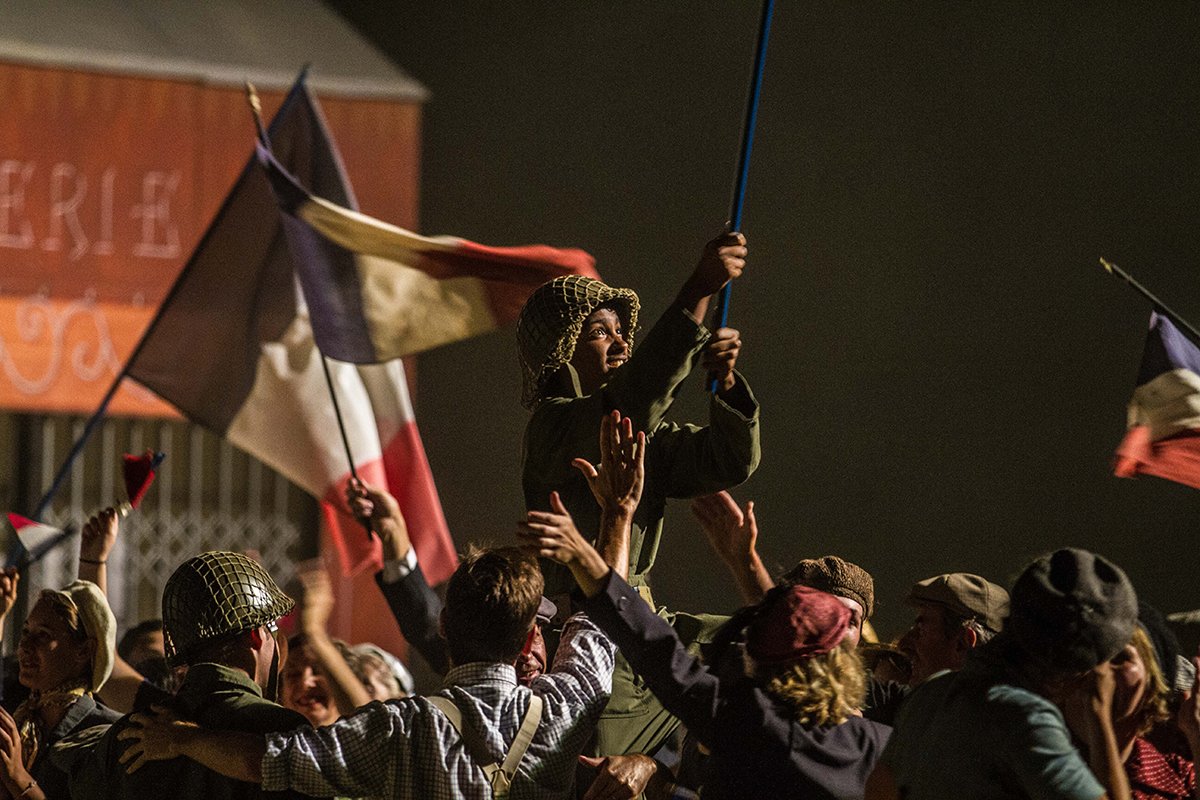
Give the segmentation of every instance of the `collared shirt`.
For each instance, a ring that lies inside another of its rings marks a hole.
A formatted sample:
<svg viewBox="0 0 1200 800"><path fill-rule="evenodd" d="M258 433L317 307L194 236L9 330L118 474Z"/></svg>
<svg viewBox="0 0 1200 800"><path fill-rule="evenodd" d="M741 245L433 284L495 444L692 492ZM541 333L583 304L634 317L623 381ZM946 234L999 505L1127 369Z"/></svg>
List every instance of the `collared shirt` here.
<svg viewBox="0 0 1200 800"><path fill-rule="evenodd" d="M448 719L422 696L369 704L353 715L319 729L269 736L262 764L263 788L273 790L289 788L317 796L342 795L431 800L492 797L490 785ZM535 679L529 688L518 686L512 665L495 663L470 663L450 669L439 695L453 700L461 711L464 726L474 732L496 764L503 762L535 693L544 699L542 720L513 781L509 795L515 800L527 798L566 798L572 796L575 764L609 696L615 647L585 616L577 615L568 621L551 671Z"/></svg>

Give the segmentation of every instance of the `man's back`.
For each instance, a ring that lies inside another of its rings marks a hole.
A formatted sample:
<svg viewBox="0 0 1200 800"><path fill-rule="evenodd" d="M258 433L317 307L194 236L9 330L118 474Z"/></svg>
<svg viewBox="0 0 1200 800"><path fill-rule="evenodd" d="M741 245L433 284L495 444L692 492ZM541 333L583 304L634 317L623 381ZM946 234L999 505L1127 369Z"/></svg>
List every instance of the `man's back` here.
<svg viewBox="0 0 1200 800"><path fill-rule="evenodd" d="M257 785L234 780L215 773L186 758L147 763L131 775L118 760L129 744L115 737L130 724L126 716L114 725L100 741L89 759L79 764L72 775L72 797L81 800L158 797L169 796L178 800L189 798L212 800L271 797ZM309 725L303 716L263 698L260 689L244 672L213 663L192 665L175 698L154 698L152 702L168 705L180 716L206 726L262 734L291 730Z"/></svg>
<svg viewBox="0 0 1200 800"><path fill-rule="evenodd" d="M991 800L1032 797L1071 800L1093 800L1105 793L1074 746L1061 713L1050 701L1028 690L1002 681L1001 676L984 664L969 661L963 671L934 678L916 689L901 708L896 727L881 760L889 767L901 795L916 800L935 800L967 797Z"/></svg>
<svg viewBox="0 0 1200 800"><path fill-rule="evenodd" d="M366 705L357 713L322 729L268 737L263 767L264 789L289 788L317 796L340 795L410 798L491 798L491 790L480 763L470 752L448 719L423 696ZM512 782L511 799L571 797L576 762L609 695L614 648L610 641L583 617L570 620L551 671L535 680L529 688L518 686L512 665L478 662L452 668L439 695L452 699L461 713L464 726L491 762L502 763L535 693L545 704L541 722Z"/></svg>

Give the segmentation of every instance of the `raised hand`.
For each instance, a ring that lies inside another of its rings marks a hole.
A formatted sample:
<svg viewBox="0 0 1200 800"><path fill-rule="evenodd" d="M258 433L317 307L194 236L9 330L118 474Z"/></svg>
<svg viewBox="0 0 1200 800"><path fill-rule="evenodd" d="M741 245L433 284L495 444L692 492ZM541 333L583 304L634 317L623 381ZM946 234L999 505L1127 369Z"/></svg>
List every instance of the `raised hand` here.
<svg viewBox="0 0 1200 800"><path fill-rule="evenodd" d="M346 500L351 513L367 528L378 534L384 547L384 557L390 560L400 560L406 557L411 547L411 543L404 518L398 503L392 495L383 489L364 483L357 479L351 479L346 486Z"/></svg>
<svg viewBox="0 0 1200 800"><path fill-rule="evenodd" d="M700 259L691 275L682 287L676 302L680 306L688 310L699 320L705 315L708 305L708 298L717 292L729 281L740 276L745 269L748 252L745 235L737 232L731 232L719 236L706 244Z"/></svg>
<svg viewBox="0 0 1200 800"><path fill-rule="evenodd" d="M552 492L550 496L551 511L529 510L525 519L517 523L517 533L522 547L541 558L548 558L569 567L575 563L590 558L589 551L596 552L590 543L580 534L557 492Z"/></svg>
<svg viewBox="0 0 1200 800"><path fill-rule="evenodd" d="M691 508L705 533L711 546L728 568L733 576L744 601L748 604L758 603L775 584L760 559L756 547L758 533L753 501L748 502L744 510L739 507L727 491L722 492L697 498L692 501Z"/></svg>
<svg viewBox="0 0 1200 800"><path fill-rule="evenodd" d="M87 563L103 563L108 557L116 543L119 531L119 519L116 507L108 507L92 516L83 526L81 532L80 557Z"/></svg>
<svg viewBox="0 0 1200 800"><path fill-rule="evenodd" d="M614 410L602 419L600 434L601 463L598 467L581 458L574 459L571 464L581 471L587 479L593 495L603 510L632 515L640 501L644 482L645 434L639 431L635 436L630 418L622 418L619 411Z"/></svg>
<svg viewBox="0 0 1200 800"><path fill-rule="evenodd" d="M323 563L318 560L314 560L303 565L296 571L303 588L302 601L300 605L300 620L302 628L308 636L325 635L334 604L334 598L330 580Z"/></svg>
<svg viewBox="0 0 1200 800"><path fill-rule="evenodd" d="M748 502L743 512L726 490L717 493L696 498L691 503L692 511L705 533L713 549L726 564L742 563L755 551L758 533L753 501Z"/></svg>

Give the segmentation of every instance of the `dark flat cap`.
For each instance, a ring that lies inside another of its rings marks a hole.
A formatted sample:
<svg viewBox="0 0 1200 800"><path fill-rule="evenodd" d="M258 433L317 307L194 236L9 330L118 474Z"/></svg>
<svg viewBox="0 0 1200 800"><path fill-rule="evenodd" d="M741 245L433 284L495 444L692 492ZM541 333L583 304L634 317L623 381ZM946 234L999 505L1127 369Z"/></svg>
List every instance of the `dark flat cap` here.
<svg viewBox="0 0 1200 800"><path fill-rule="evenodd" d="M868 619L872 616L874 608L874 590L872 577L866 570L837 556L831 555L816 559L806 559L801 561L780 578L781 583L787 585L797 584L811 587L830 594L854 600L863 607L864 619Z"/></svg>
<svg viewBox="0 0 1200 800"><path fill-rule="evenodd" d="M1004 588L977 575L968 573L948 573L923 580L914 584L906 600L909 604L927 603L943 606L959 617L966 619L973 618L993 632L999 632L1009 613L1009 594Z"/></svg>
<svg viewBox="0 0 1200 800"><path fill-rule="evenodd" d="M1004 631L1027 652L1064 671L1084 671L1110 659L1130 641L1137 619L1138 604L1133 586L1120 568L1103 557L1085 550L1069 548L1035 560L1017 579L1011 593L1011 613Z"/></svg>

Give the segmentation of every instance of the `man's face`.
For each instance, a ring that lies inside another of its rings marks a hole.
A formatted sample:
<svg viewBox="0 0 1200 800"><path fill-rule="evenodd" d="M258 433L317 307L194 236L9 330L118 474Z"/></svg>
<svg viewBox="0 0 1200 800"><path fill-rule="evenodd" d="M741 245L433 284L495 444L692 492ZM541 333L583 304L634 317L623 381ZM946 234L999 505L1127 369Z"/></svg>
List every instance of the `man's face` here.
<svg viewBox="0 0 1200 800"><path fill-rule="evenodd" d="M910 686L916 686L941 670L959 670L969 649L963 639L963 634L956 631L954 635L946 636L946 610L938 605L920 603L915 621L899 642L899 649L909 658L912 665Z"/></svg>
<svg viewBox="0 0 1200 800"><path fill-rule="evenodd" d="M625 339L625 332L619 315L613 308L601 307L588 316L583 325L570 363L578 375L581 389L585 395L593 393L604 384L609 373L623 365L629 359L630 349Z"/></svg>
<svg viewBox="0 0 1200 800"><path fill-rule="evenodd" d="M856 647L860 644L864 614L864 610L860 603L850 598L834 595L838 600L851 611L851 616L844 641L848 642L851 647Z"/></svg>
<svg viewBox="0 0 1200 800"><path fill-rule="evenodd" d="M547 660L547 649L542 633L540 624L535 623L532 634L532 641L528 651L518 656L515 666L518 682L527 687L536 678L545 672Z"/></svg>

